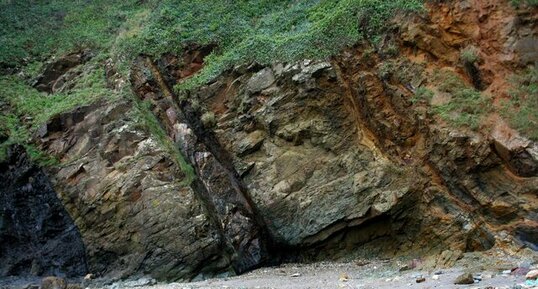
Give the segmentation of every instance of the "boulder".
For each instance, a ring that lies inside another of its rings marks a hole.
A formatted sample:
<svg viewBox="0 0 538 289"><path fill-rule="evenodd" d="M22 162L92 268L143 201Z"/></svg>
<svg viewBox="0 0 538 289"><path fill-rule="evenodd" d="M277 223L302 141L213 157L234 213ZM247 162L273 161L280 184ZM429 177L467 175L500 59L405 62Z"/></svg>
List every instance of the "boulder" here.
<svg viewBox="0 0 538 289"><path fill-rule="evenodd" d="M50 276L42 279L40 289L67 289L67 283L65 279L58 277Z"/></svg>
<svg viewBox="0 0 538 289"><path fill-rule="evenodd" d="M267 88L273 84L275 80L273 73L273 71L269 68L264 68L253 75L248 81L246 88L248 92L253 93L259 92Z"/></svg>
<svg viewBox="0 0 538 289"><path fill-rule="evenodd" d="M460 275L454 280L454 284L461 285L469 284L473 284L474 283L474 279L472 274L470 273L464 273Z"/></svg>
<svg viewBox="0 0 538 289"><path fill-rule="evenodd" d="M503 122L499 122L495 127L491 134L492 141L495 149L501 158L506 162L513 172L522 177L530 177L538 175L538 144L534 143L528 139L521 136L515 131L510 128Z"/></svg>
<svg viewBox="0 0 538 289"><path fill-rule="evenodd" d="M532 270L528 272L525 276L526 279L529 280L533 280L538 279L538 270Z"/></svg>

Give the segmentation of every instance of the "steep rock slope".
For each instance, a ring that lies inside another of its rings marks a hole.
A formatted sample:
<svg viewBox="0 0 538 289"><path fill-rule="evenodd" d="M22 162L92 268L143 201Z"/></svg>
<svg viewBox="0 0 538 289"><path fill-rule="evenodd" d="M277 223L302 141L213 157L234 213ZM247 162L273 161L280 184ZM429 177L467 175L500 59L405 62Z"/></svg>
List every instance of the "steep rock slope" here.
<svg viewBox="0 0 538 289"><path fill-rule="evenodd" d="M149 274L158 278L191 278L206 271L213 273L227 270L229 263L222 248L220 235L191 189L184 184L187 177L157 141L135 122L130 103L98 103L52 119L40 130L42 145L61 159L62 165L49 172L59 195L80 231L86 247L90 272L116 278L137 273Z"/></svg>
<svg viewBox="0 0 538 289"><path fill-rule="evenodd" d="M236 167L275 243L300 255L324 255L335 256L359 248L368 248L367 243L372 241L374 253L391 255L397 252L437 253L448 248L457 251L487 250L495 245L536 246L532 236L536 228L536 144L518 136L515 132L499 135L497 126L489 136L490 124L480 124L481 132L474 132L464 127L453 127L420 103L414 104L413 98L419 86L442 86L444 78L438 79L435 74L455 75L464 85L492 95L493 100L506 96L508 74L529 62L533 50L522 44L536 38L536 21L531 14L514 9L507 3L461 1L445 4L429 4L429 15L403 21L394 28L401 32L388 35L377 48L365 43L345 51L328 62L305 61L298 63L276 63L269 67L254 65L236 68L203 88L168 96L167 104L159 108L162 121L167 124L169 134L185 147L185 131L181 129L181 120L167 118L165 111L186 110L201 106L197 115L206 130L213 129L220 146L233 156L222 160ZM168 56L151 65L154 76L171 85L182 81L183 59ZM482 60L478 63L462 61L460 54L467 46L474 46ZM155 95L138 94L142 98L163 99L166 92Z"/></svg>
<svg viewBox="0 0 538 289"><path fill-rule="evenodd" d="M497 108L508 95L510 74L537 60L536 49L537 29L536 8L515 9L506 1L470 1L430 2L424 14L398 17L391 32L376 41L365 40L324 61L312 60L266 65L250 64L233 67L203 86L190 90L172 89L202 69L205 57L215 46L194 46L182 55L167 54L155 59L140 55L132 65L129 80L115 74L113 63L107 62L106 74L109 86L117 88L128 82L134 99L96 103L53 117L33 135L39 146L61 162L47 170L57 194L76 225L84 242L89 272L108 277L123 277L143 273L162 279L188 279L231 273L240 273L265 264L289 260L307 261L358 257L433 256L433 266L451 266L462 252L499 248L515 254L536 254L537 243L538 145L510 128L491 107ZM69 71L45 82L63 84ZM150 117L153 127L140 125L140 117Z"/></svg>

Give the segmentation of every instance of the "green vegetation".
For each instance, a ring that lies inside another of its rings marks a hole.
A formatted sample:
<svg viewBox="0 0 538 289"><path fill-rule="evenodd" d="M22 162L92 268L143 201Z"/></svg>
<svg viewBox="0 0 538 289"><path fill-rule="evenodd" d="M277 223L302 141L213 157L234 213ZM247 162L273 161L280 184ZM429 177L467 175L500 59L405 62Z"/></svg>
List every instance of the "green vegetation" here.
<svg viewBox="0 0 538 289"><path fill-rule="evenodd" d="M35 4L35 1L0 1L0 44L0 68L10 68L21 69L19 74L0 76L0 102L4 104L0 124L7 136L7 140L0 144L0 160L5 157L6 148L10 145L17 143L25 146L30 157L44 165L51 164L55 161L30 144L30 134L54 115L97 100L104 97L113 98L118 96L105 87L104 67L100 62L106 54L106 48L111 45L123 21L138 9L135 1L41 1ZM66 92L49 95L39 92L29 85L32 79L38 76L48 58L87 48L100 51L92 62L78 68L81 75L73 81L73 88Z"/></svg>
<svg viewBox="0 0 538 289"><path fill-rule="evenodd" d="M19 65L27 60L42 61L52 55L59 55L82 48L101 49L110 47L124 22L133 15L143 9L136 0L113 0L75 1L59 0L43 1L21 0L6 0L0 2L0 51L0 64L12 66Z"/></svg>
<svg viewBox="0 0 538 289"><path fill-rule="evenodd" d="M469 46L467 47L461 51L460 55L460 59L465 63L463 64L472 64L476 63L479 59L478 51L476 47L472 46Z"/></svg>
<svg viewBox="0 0 538 289"><path fill-rule="evenodd" d="M44 153L40 150L30 143L30 134L23 124L21 124L18 117L12 114L8 114L6 115L0 115L0 136L5 136L7 139L0 143L0 161L5 159L7 155L7 150L11 145L16 144L24 146L30 158L43 166L58 165L58 160Z"/></svg>
<svg viewBox="0 0 538 289"><path fill-rule="evenodd" d="M288 61L305 58L324 58L349 45L356 43L361 38L376 38L387 25L387 21L397 10L414 11L421 9L422 0L308 0L302 1L280 0L222 1L168 1L161 2L147 17L148 23L141 28L139 32L122 38L117 49L128 55L136 55L140 53L156 56L166 52L179 52L187 45L194 43L201 45L215 45L219 48L206 58L206 66L201 72L178 86L180 90L196 87L215 77L224 70L232 66L253 61L267 63L277 60Z"/></svg>
<svg viewBox="0 0 538 289"><path fill-rule="evenodd" d="M390 79L391 75L395 72L395 65L393 62L389 61L385 62L383 62L378 68L378 73L379 77L385 80L386 80Z"/></svg>
<svg viewBox="0 0 538 289"><path fill-rule="evenodd" d="M533 140L538 141L538 66L526 69L522 74L513 77L512 82L514 84L512 90L510 91L511 99L505 103L502 112L503 116L508 119L509 123L520 132Z"/></svg>
<svg viewBox="0 0 538 289"><path fill-rule="evenodd" d="M0 139L4 139L0 144L0 161L6 159L7 149L11 144L17 144L26 143L29 137L29 135L26 130L20 129L21 125L18 118L11 114L5 115L0 115Z"/></svg>
<svg viewBox="0 0 538 289"><path fill-rule="evenodd" d="M420 87L418 88L417 88L413 97L411 98L411 102L416 103L420 101L425 101L429 103L429 101L433 98L434 94L435 93L431 90L425 87Z"/></svg>
<svg viewBox="0 0 538 289"><path fill-rule="evenodd" d="M185 185L189 185L195 178L194 170L185 160L179 150L167 135L165 131L151 110L151 103L148 101L144 101L134 100L135 108L133 117L136 123L144 126L159 143L160 147L167 151L174 161L185 175L183 182Z"/></svg>
<svg viewBox="0 0 538 289"><path fill-rule="evenodd" d="M513 6L518 7L524 4L526 4L530 6L538 6L538 0L511 0L511 2Z"/></svg>
<svg viewBox="0 0 538 289"><path fill-rule="evenodd" d="M217 122L216 119L215 114L212 112L206 112L202 114L201 119L202 122L205 128L211 128L215 126Z"/></svg>
<svg viewBox="0 0 538 289"><path fill-rule="evenodd" d="M7 136L7 140L0 144L0 160L5 159L7 147L13 144L20 144L25 146L31 158L37 161L43 165L50 165L55 163L54 159L48 156L30 144L30 137L31 133L53 116L62 112L71 110L78 106L91 103L106 96L112 98L118 96L106 89L104 78L102 76L103 70L99 68L88 69L89 73L82 73L75 83L73 88L67 93L61 93L48 95L31 87L23 80L19 77L15 76L0 76L0 86L2 89L0 96L0 102L5 104L9 108L0 119L0 130Z"/></svg>
<svg viewBox="0 0 538 289"><path fill-rule="evenodd" d="M482 116L489 111L489 101L476 89L468 87L462 79L452 72L445 71L443 72L438 72L434 77L439 84L438 88L441 93L445 93L449 95L450 99L447 103L433 106L433 111L446 121L457 126L467 126L472 129L476 129L479 127Z"/></svg>
<svg viewBox="0 0 538 289"><path fill-rule="evenodd" d="M422 8L422 0L307 0L303 1L285 0L251 0L247 1L167 0L126 1L114 0L77 1L57 0L35 3L29 0L0 2L0 20L3 24L0 30L0 64L17 65L30 58L42 60L49 56L84 48L92 48L106 54L110 50L117 56L129 58L142 53L156 57L169 52L178 53L187 45L194 43L201 45L215 44L219 49L209 57L209 65L198 82L232 65L253 61L265 63L277 60L289 60L326 57L362 38L375 39L386 28L388 19L398 11L416 11Z"/></svg>
<svg viewBox="0 0 538 289"><path fill-rule="evenodd" d="M140 54L158 57L165 53L180 53L189 45L212 45L217 48L206 58L206 64L200 72L178 86L179 91L202 85L230 67L250 62L268 63L276 60L289 61L306 58L318 59L327 57L361 39L376 41L387 26L388 20L398 11L417 11L421 9L423 0L253 0L245 1L169 0L107 0L79 1L57 0L43 1L21 0L0 0L0 71L17 72L13 74L0 76L0 97L3 113L0 125L9 139L1 145L4 149L10 143L28 144L29 135L52 116L103 98L112 99L125 96L126 92L116 93L106 87L104 76L104 59L113 58L121 73L126 76L132 59ZM73 80L74 86L64 92L47 95L37 91L29 85L41 72L49 59L83 49L90 49L95 56L91 61L77 68L81 74ZM160 133L155 128L152 133Z"/></svg>
<svg viewBox="0 0 538 289"><path fill-rule="evenodd" d="M10 106L14 114L25 118L30 129L35 129L47 121L52 116L65 111L68 111L78 106L91 103L105 96L115 97L106 87L104 79L101 75L105 74L101 68L94 68L87 74L83 74L76 83L73 89L66 93L61 93L48 95L37 90L29 86L22 80L15 76L8 76L0 77L0 87L2 87L2 92L1 96Z"/></svg>

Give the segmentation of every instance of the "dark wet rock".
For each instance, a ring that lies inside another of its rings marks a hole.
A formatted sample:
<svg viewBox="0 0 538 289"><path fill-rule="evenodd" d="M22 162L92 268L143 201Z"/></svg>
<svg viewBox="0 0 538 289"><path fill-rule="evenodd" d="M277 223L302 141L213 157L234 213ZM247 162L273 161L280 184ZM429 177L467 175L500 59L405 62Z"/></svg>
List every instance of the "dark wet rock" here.
<svg viewBox="0 0 538 289"><path fill-rule="evenodd" d="M2 182L0 189L0 245L0 276L13 275L34 275L38 276L47 275L80 276L85 274L87 270L86 264L85 249L80 235L77 228L53 188L47 175L29 159L22 147L10 147L7 160L0 164L0 178Z"/></svg>

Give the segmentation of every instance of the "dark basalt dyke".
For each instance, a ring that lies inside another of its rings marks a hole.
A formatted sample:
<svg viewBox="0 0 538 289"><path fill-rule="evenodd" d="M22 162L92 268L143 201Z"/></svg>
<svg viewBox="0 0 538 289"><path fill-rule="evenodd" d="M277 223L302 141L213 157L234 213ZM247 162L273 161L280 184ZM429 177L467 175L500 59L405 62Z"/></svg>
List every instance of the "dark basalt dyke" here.
<svg viewBox="0 0 538 289"><path fill-rule="evenodd" d="M233 166L231 158L221 146L211 130L205 130L198 112L186 101L176 102L177 97L172 92L169 87L175 83L170 82L173 74L163 76L158 67L148 58L140 57L133 67L132 79L133 89L140 99L150 101L154 106L153 111L169 135L178 145L188 161L193 167L198 177L192 184L193 189L212 217L213 222L219 225L221 238L224 240L223 251L230 255L231 263L235 273L239 274L260 266L268 260L268 249L271 241L266 230L264 222L258 215L254 206L239 175ZM185 132L175 131L184 124Z"/></svg>
<svg viewBox="0 0 538 289"><path fill-rule="evenodd" d="M46 174L30 160L22 147L16 146L10 148L7 160L0 164L0 266L0 277L14 275L38 275L79 276L87 273L87 269L84 245L77 228L54 191Z"/></svg>

